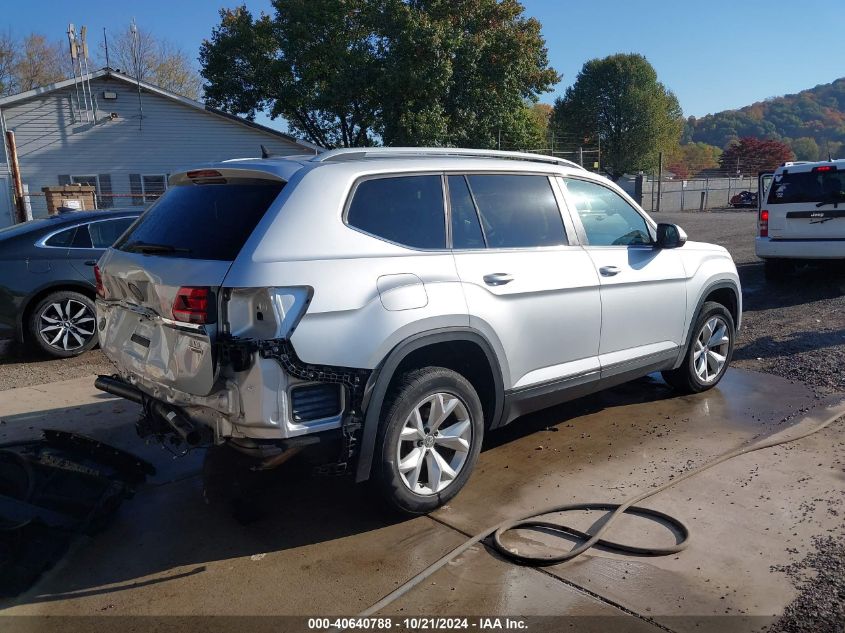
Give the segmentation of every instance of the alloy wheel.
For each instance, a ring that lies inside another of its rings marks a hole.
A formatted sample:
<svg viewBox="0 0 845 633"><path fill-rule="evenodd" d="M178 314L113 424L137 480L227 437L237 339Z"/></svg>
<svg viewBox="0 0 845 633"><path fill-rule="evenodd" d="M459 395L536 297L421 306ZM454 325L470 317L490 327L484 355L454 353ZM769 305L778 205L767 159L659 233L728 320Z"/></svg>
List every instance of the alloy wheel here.
<svg viewBox="0 0 845 633"><path fill-rule="evenodd" d="M72 351L84 347L94 335L94 329L95 317L90 307L79 301L72 299L65 299L51 303L45 307L39 316L39 334L47 345L65 351Z"/></svg>
<svg viewBox="0 0 845 633"><path fill-rule="evenodd" d="M701 381L706 384L712 383L719 377L726 363L731 341L729 328L727 323L722 317L714 316L705 322L696 339L693 355L693 366L696 374Z"/></svg>
<svg viewBox="0 0 845 633"><path fill-rule="evenodd" d="M433 495L441 492L454 482L466 462L473 441L472 424L467 407L463 401L453 394L439 392L427 397L417 404L405 420L397 445L397 463L401 480L409 490L420 495Z"/></svg>

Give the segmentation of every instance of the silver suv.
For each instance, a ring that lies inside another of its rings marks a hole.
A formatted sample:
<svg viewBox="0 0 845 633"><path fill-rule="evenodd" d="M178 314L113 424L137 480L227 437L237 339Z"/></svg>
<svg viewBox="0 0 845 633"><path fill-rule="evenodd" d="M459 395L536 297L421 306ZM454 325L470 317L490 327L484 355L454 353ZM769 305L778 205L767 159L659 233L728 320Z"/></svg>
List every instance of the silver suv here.
<svg viewBox="0 0 845 633"><path fill-rule="evenodd" d="M119 373L96 381L101 389L143 403L146 417L139 431L190 443L227 443L271 468L298 451L323 448L322 472L353 471L358 481L373 479L392 506L409 513L427 512L450 500L465 484L476 461L484 434L530 412L657 371L682 392L699 392L717 385L729 364L741 313L741 292L735 265L724 248L689 241L677 225L655 224L617 185L570 162L538 155L459 149L384 148L330 151L314 157L232 160L171 176L167 191L100 260L98 270L98 326L102 348Z"/></svg>

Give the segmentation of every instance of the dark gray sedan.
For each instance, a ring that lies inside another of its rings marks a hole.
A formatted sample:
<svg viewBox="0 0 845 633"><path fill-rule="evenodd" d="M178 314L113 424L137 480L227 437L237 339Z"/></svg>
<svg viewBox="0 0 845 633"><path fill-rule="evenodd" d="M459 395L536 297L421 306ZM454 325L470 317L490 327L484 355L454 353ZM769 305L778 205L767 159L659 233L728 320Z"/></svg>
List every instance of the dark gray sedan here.
<svg viewBox="0 0 845 633"><path fill-rule="evenodd" d="M92 348L97 343L94 306L95 284L93 268L100 256L139 216L140 210L65 212L46 218L34 220L0 230L0 338L11 338L36 346L54 357L69 357L78 355Z"/></svg>

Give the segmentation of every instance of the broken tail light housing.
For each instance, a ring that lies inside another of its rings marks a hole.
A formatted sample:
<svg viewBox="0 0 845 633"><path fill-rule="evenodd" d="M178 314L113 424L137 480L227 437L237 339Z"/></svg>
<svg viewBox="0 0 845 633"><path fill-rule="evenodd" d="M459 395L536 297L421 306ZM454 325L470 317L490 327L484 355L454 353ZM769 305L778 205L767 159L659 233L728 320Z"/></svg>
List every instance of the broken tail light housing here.
<svg viewBox="0 0 845 633"><path fill-rule="evenodd" d="M98 265L95 265L93 270L95 279L95 290L97 297L104 299L106 298L106 293L105 288L103 282L102 275Z"/></svg>
<svg viewBox="0 0 845 633"><path fill-rule="evenodd" d="M764 209L760 211L758 224L759 232L759 237L768 237L768 233L769 211Z"/></svg>
<svg viewBox="0 0 845 633"><path fill-rule="evenodd" d="M172 308L172 318L176 321L197 324L206 324L214 322L210 289L206 287L181 287L177 292Z"/></svg>

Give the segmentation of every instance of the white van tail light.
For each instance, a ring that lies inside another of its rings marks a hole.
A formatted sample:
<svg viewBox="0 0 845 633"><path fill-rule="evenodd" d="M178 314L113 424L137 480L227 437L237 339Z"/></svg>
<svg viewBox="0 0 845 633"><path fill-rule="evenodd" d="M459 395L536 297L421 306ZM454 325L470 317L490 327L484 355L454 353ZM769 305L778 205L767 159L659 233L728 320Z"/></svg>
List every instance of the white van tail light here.
<svg viewBox="0 0 845 633"><path fill-rule="evenodd" d="M760 237L768 237L768 233L769 211L764 209L760 211L758 224Z"/></svg>

